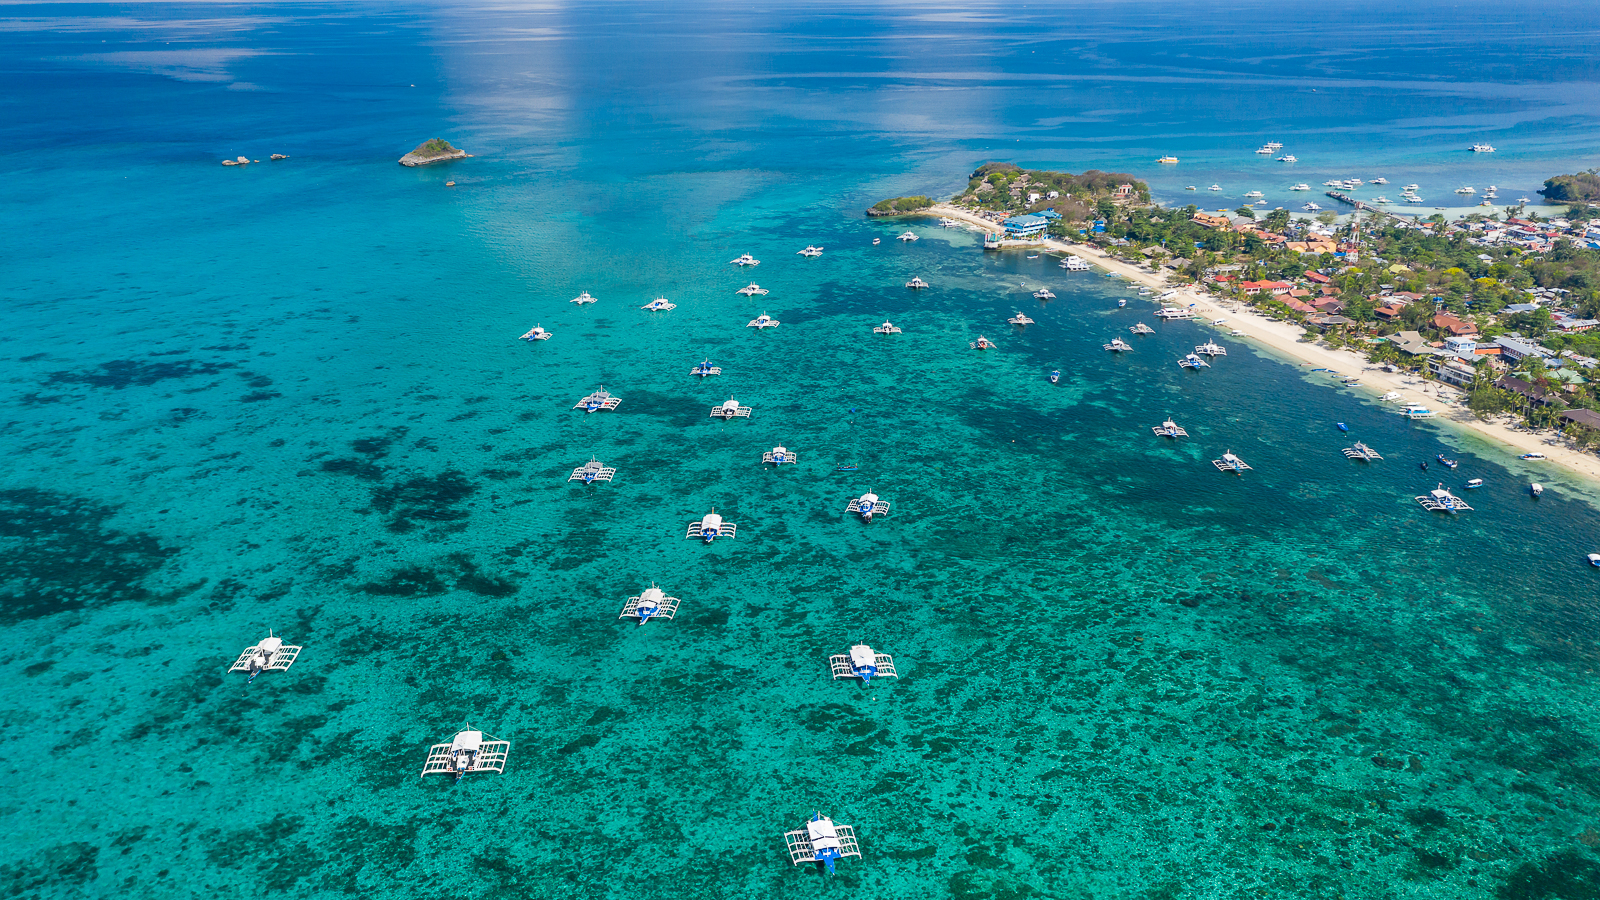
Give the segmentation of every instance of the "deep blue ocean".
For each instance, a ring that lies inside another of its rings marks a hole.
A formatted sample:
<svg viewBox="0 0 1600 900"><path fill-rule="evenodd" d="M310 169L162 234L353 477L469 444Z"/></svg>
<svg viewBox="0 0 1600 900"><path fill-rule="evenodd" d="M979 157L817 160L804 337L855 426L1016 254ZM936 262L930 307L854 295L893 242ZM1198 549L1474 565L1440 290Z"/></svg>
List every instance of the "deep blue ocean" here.
<svg viewBox="0 0 1600 900"><path fill-rule="evenodd" d="M862 216L883 196L954 193L983 161L1135 173L1171 204L1214 182L1220 207L1257 188L1278 206L1291 182L1380 175L1442 198L1461 183L1532 198L1545 177L1600 165L1600 8L1591 3L1178 3L1159 4L32 4L0 6L0 305L0 597L1 897L48 898L1574 898L1600 898L1600 573L1582 560L1600 544L1593 490L1227 339L1231 355L1195 374L1174 363L1214 331L1170 322L1120 356L1099 349L1152 309L1126 284L1019 254L985 254L971 232ZM418 779L427 748L468 725L513 742L504 775ZM816 810L856 828L864 855L829 876L790 864L782 837ZM304 649L294 667L247 683L227 666L270 629ZM827 658L860 641L894 656L899 679L832 681ZM1460 517L1424 513L1412 499L1445 480L1486 479ZM619 622L621 606L653 581L684 601L673 621ZM395 160L428 137L447 138L474 158L411 170ZM708 547L682 534L713 506L740 529ZM842 510L869 487L893 505L868 526ZM592 456L619 470L609 485L566 482ZM570 408L601 385L624 401L613 413ZM733 396L755 412L724 424L707 410ZM1299 157L1292 169L1250 151L1271 139ZM1361 465L1339 451L1359 437L1387 458ZM1254 469L1224 476L1208 462L1230 449ZM1149 430L1170 414L1192 435L1173 444ZM801 459L775 472L760 454L781 443ZM1440 452L1462 460L1454 473L1418 468ZM707 357L724 372L703 382L687 372ZM538 323L556 336L534 345L515 338ZM763 333L744 324L764 311L783 323Z"/></svg>

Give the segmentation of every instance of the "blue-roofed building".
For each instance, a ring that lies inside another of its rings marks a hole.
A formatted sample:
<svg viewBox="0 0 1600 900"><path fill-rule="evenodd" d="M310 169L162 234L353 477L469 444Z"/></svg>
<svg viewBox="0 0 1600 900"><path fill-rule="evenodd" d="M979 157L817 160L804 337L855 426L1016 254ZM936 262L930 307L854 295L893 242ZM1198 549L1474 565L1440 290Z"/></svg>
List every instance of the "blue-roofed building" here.
<svg viewBox="0 0 1600 900"><path fill-rule="evenodd" d="M1048 219L1035 215L1023 215L1009 218L1004 221L1003 225L1008 236L1025 237L1042 233L1048 225Z"/></svg>
<svg viewBox="0 0 1600 900"><path fill-rule="evenodd" d="M1054 220L1062 218L1061 214L1060 214L1053 209L1045 209L1036 214L1037 215L1048 220Z"/></svg>

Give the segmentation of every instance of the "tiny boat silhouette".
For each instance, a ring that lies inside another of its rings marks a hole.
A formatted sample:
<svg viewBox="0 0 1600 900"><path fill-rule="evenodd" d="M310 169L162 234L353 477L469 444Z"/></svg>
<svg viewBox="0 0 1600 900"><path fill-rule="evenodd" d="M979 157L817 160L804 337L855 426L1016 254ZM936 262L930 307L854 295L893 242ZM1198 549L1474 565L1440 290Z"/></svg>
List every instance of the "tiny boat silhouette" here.
<svg viewBox="0 0 1600 900"><path fill-rule="evenodd" d="M882 242L880 238L875 238L871 241L873 245L878 245Z"/></svg>
<svg viewBox="0 0 1600 900"><path fill-rule="evenodd" d="M1471 489L1480 488L1485 485L1484 479L1480 478L1475 478L1468 481L1464 486L1465 489Z"/></svg>
<svg viewBox="0 0 1600 900"><path fill-rule="evenodd" d="M1052 384L1058 383L1060 379L1060 370L1052 370L1049 375L1049 379Z"/></svg>
<svg viewBox="0 0 1600 900"><path fill-rule="evenodd" d="M1436 455L1436 460L1447 467L1453 469L1457 467L1458 462L1454 460L1446 458L1443 454Z"/></svg>
<svg viewBox="0 0 1600 900"><path fill-rule="evenodd" d="M1341 422L1337 422L1336 427L1342 432L1348 432L1348 427L1346 423Z"/></svg>
<svg viewBox="0 0 1600 900"><path fill-rule="evenodd" d="M1424 462L1420 463L1420 468L1424 471L1428 471L1428 464L1425 460Z"/></svg>
<svg viewBox="0 0 1600 900"><path fill-rule="evenodd" d="M834 471L838 472L853 472L858 470L858 465L854 464L839 464Z"/></svg>

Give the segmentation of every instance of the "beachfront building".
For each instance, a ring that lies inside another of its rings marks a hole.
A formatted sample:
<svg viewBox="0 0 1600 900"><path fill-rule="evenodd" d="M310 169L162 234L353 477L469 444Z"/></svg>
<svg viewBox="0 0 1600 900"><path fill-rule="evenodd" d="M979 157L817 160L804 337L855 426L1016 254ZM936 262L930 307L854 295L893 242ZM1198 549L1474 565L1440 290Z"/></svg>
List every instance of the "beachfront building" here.
<svg viewBox="0 0 1600 900"><path fill-rule="evenodd" d="M1009 218L1002 223L1007 237L1014 238L1024 238L1036 236L1042 234L1048 226L1048 220L1041 216L1033 215L1022 215Z"/></svg>
<svg viewBox="0 0 1600 900"><path fill-rule="evenodd" d="M1429 359L1427 365L1428 369L1436 374L1441 381L1459 387L1470 384L1476 376L1476 369L1470 364L1457 358L1440 355Z"/></svg>

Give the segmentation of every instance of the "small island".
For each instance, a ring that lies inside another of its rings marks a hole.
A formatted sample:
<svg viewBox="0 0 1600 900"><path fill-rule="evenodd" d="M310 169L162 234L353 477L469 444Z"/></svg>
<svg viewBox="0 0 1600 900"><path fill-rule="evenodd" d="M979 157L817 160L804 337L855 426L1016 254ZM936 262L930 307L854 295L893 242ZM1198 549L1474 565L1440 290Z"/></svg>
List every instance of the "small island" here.
<svg viewBox="0 0 1600 900"><path fill-rule="evenodd" d="M399 159L399 164L410 167L421 166L443 161L469 157L465 151L455 148L446 140L435 138L424 142Z"/></svg>
<svg viewBox="0 0 1600 900"><path fill-rule="evenodd" d="M880 201L866 211L869 217L880 217L904 215L920 211L933 205L933 202L928 196L916 196L900 197Z"/></svg>
<svg viewBox="0 0 1600 900"><path fill-rule="evenodd" d="M1593 169L1571 175L1559 175L1546 180L1544 189L1537 191L1549 201L1587 203L1600 202L1600 173Z"/></svg>

